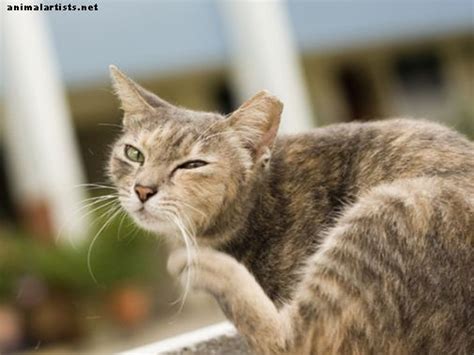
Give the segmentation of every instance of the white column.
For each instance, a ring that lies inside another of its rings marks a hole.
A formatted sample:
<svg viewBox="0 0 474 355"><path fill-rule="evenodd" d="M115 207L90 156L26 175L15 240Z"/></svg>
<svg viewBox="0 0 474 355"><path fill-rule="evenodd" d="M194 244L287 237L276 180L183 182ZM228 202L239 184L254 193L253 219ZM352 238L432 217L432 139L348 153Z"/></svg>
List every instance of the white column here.
<svg viewBox="0 0 474 355"><path fill-rule="evenodd" d="M315 125L316 121L311 109L295 42L294 42L285 2L276 0L258 1L233 0L220 2L225 24L229 27L231 53L230 53L235 84L241 101L247 99L261 89L267 89L279 97L285 105L281 124L281 132L290 133L304 131Z"/></svg>
<svg viewBox="0 0 474 355"><path fill-rule="evenodd" d="M67 106L57 64L55 60L43 13L26 11L10 12L2 8L4 39L4 75L6 80L5 91L5 140L7 147L9 168L14 186L15 199L24 205L30 201L45 200L51 212L53 226L67 240L71 238L78 240L86 235L88 224L85 219L81 220L74 215L83 197L82 189L76 187L84 181L73 131L71 116ZM31 3L23 0L23 4Z"/></svg>

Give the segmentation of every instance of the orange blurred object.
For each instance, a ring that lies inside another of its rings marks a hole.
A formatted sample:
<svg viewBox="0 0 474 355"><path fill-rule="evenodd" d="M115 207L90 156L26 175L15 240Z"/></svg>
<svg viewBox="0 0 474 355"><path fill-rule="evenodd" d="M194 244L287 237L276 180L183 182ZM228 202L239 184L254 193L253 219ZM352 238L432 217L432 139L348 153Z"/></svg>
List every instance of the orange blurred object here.
<svg viewBox="0 0 474 355"><path fill-rule="evenodd" d="M18 347L22 340L24 336L23 331L23 322L21 317L18 311L14 308L10 306L6 305L0 305L0 353L11 351Z"/></svg>
<svg viewBox="0 0 474 355"><path fill-rule="evenodd" d="M147 290L134 285L124 285L115 289L110 296L110 311L115 319L123 326L127 328L133 328L143 323L149 317L151 310L151 296Z"/></svg>

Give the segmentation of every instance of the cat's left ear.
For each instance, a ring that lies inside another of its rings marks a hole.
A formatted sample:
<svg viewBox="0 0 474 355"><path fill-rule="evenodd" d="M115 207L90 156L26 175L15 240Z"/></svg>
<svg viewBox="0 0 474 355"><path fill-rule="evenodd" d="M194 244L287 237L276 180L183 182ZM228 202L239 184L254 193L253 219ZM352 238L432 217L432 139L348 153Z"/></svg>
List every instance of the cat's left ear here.
<svg viewBox="0 0 474 355"><path fill-rule="evenodd" d="M269 156L278 131L281 115L283 108L283 103L275 96L265 90L259 92L239 107L229 118L231 126L242 139L247 147L250 149L255 161L265 158L265 154Z"/></svg>
<svg viewBox="0 0 474 355"><path fill-rule="evenodd" d="M163 107L171 107L172 105L142 87L127 76L114 65L110 65L109 68L115 91L121 102L121 106L125 114L125 120L128 114L133 114L147 112L154 112L156 108Z"/></svg>

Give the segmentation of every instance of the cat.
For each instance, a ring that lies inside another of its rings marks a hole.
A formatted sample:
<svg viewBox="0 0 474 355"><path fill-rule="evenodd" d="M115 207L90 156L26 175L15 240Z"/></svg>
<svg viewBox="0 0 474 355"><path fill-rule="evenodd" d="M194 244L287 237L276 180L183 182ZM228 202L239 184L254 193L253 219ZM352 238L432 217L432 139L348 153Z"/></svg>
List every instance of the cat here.
<svg viewBox="0 0 474 355"><path fill-rule="evenodd" d="M144 89L112 65L111 77L124 114L122 135L113 146L107 172L119 192L121 204L139 226L167 238L174 245L168 263L168 270L193 289L205 291L213 295L253 352L261 354L474 354L474 144L454 131L435 123L404 119L338 124L295 135L277 135L283 104L266 90L258 93L229 115L195 111L175 106Z"/></svg>

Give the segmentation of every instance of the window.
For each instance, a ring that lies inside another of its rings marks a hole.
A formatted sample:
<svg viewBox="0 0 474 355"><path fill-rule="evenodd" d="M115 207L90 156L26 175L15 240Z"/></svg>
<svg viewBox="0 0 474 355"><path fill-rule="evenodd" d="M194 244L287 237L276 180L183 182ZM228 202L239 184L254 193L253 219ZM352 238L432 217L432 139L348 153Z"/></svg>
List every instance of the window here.
<svg viewBox="0 0 474 355"><path fill-rule="evenodd" d="M349 112L349 120L366 119L371 119L376 118L379 114L379 110L375 93L374 85L365 68L356 66L345 66L340 69L338 75L337 79Z"/></svg>
<svg viewBox="0 0 474 355"><path fill-rule="evenodd" d="M436 93L441 92L443 85L443 80L441 72L441 61L435 50L428 50L426 51L401 56L395 61L394 70L403 90L410 94L416 94L424 92Z"/></svg>

